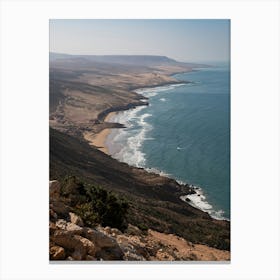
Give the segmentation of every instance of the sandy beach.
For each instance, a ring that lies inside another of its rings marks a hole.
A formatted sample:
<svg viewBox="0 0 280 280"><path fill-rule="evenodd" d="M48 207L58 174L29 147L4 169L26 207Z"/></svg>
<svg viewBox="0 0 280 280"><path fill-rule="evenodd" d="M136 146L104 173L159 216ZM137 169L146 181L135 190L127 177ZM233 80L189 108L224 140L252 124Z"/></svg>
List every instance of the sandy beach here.
<svg viewBox="0 0 280 280"><path fill-rule="evenodd" d="M111 131L111 129L110 128L106 128L95 134L90 132L85 132L83 135L86 140L92 145L96 147L101 151L109 155L108 148L106 145L106 140ZM105 122L109 122L116 113L114 112L110 112L105 118L104 120Z"/></svg>
<svg viewBox="0 0 280 280"><path fill-rule="evenodd" d="M116 112L111 112L105 117L104 121L107 122L111 122L111 120L116 114Z"/></svg>

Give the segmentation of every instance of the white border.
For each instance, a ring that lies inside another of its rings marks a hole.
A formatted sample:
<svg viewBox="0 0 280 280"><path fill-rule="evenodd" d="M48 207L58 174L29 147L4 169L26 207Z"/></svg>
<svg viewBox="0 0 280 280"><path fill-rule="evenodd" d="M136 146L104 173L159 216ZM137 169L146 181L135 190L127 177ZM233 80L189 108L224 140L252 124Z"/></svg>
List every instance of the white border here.
<svg viewBox="0 0 280 280"><path fill-rule="evenodd" d="M266 0L262 1L96 1L20 1L1 1L1 190L0 197L1 217L0 272L1 279L113 279L209 279L279 279L279 170L279 24L279 2ZM48 18L231 18L232 76L232 124L232 178L231 185L232 207L231 211L232 227L232 264L141 265L78 265L50 265L48 260L48 121Z"/></svg>

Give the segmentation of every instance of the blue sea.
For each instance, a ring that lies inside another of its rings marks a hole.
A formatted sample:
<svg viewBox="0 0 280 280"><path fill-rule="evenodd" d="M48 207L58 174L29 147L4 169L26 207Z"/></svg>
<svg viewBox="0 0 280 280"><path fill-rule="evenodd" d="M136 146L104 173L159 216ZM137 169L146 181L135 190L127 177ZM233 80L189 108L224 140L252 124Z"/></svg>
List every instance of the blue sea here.
<svg viewBox="0 0 280 280"><path fill-rule="evenodd" d="M229 65L225 64L217 64L212 67L198 69L192 72L174 75L179 80L183 82L180 84L163 86L154 88L140 89L136 91L149 99L149 106L143 106L123 112L117 113L110 121L118 122L123 124L127 127L123 129L113 129L107 140L107 145L112 156L120 161L174 178L178 181L196 186L197 194L188 196L194 206L208 212L212 216L218 219L230 219L230 70Z"/></svg>

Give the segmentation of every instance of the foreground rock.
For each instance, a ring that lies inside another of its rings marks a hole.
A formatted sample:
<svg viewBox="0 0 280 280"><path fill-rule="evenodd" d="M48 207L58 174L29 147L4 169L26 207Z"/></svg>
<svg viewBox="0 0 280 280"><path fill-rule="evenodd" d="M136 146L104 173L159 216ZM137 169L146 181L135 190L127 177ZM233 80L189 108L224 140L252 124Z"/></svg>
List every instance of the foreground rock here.
<svg viewBox="0 0 280 280"><path fill-rule="evenodd" d="M84 227L83 232L79 235L72 232L74 231L61 230L55 224L50 237L50 260L113 260L136 261L225 261L230 259L230 253L227 251L220 250L203 245L193 244L184 239L172 234L167 234L161 233L151 230L149 230L138 235L130 235L113 228L104 228L100 226L94 229Z"/></svg>
<svg viewBox="0 0 280 280"><path fill-rule="evenodd" d="M186 261L190 260L195 261L223 261L231 259L228 251L219 250L205 245L193 244L178 236L171 234L166 234L151 230L143 231L137 227L129 224L125 232L115 228L98 226L94 228L86 227L80 217L71 211L67 212L68 206L63 197L60 197L60 186L58 181L50 181L50 244L49 250L50 260L85 260L89 261L108 260L139 261ZM63 211L55 211L54 203L60 204Z"/></svg>

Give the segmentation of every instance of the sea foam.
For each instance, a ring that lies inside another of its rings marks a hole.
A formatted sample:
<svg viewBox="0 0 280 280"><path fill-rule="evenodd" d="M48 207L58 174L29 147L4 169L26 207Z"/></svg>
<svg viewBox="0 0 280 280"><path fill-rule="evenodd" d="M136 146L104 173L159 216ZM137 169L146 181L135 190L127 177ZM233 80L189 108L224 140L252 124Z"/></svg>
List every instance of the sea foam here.
<svg viewBox="0 0 280 280"><path fill-rule="evenodd" d="M159 94L160 92L165 91L178 87L185 85L185 83L180 83L178 84L173 84L162 86L160 86L152 88L148 88L136 89L135 92L149 98L149 97L153 97Z"/></svg>
<svg viewBox="0 0 280 280"><path fill-rule="evenodd" d="M114 158L122 162L128 163L129 165L137 167L145 168L146 161L145 154L141 149L144 141L154 140L155 139L146 137L148 131L152 130L152 126L145 120L152 115L145 113L141 115L141 111L147 106L139 106L133 109L121 112L116 113L110 120L112 122L117 122L123 124L127 129L119 129L119 133L117 133L112 140L112 142L120 147L116 149L114 153L109 147L109 152L112 156ZM144 96L148 98L158 95L160 92L169 90L186 84L182 83L179 84L174 84L150 88L137 89L135 92Z"/></svg>
<svg viewBox="0 0 280 280"><path fill-rule="evenodd" d="M144 140L152 140L152 138L146 138L146 133L153 128L145 120L152 115L148 114L139 114L139 112L143 110L143 106L134 109L123 112L119 112L110 120L125 125L126 129L121 129L117 135L112 139L113 142L120 146L117 152L112 154L112 157L122 162L126 162L130 165L137 167L145 167L145 154L140 150Z"/></svg>
<svg viewBox="0 0 280 280"><path fill-rule="evenodd" d="M205 195L203 191L200 187L194 186L192 184L192 188L193 186L195 190L195 193L193 194L185 195L180 197L180 199L199 209L203 211L208 213L211 217L220 220L229 220L224 217L224 211L220 209L221 210L215 210L212 205L208 202Z"/></svg>

